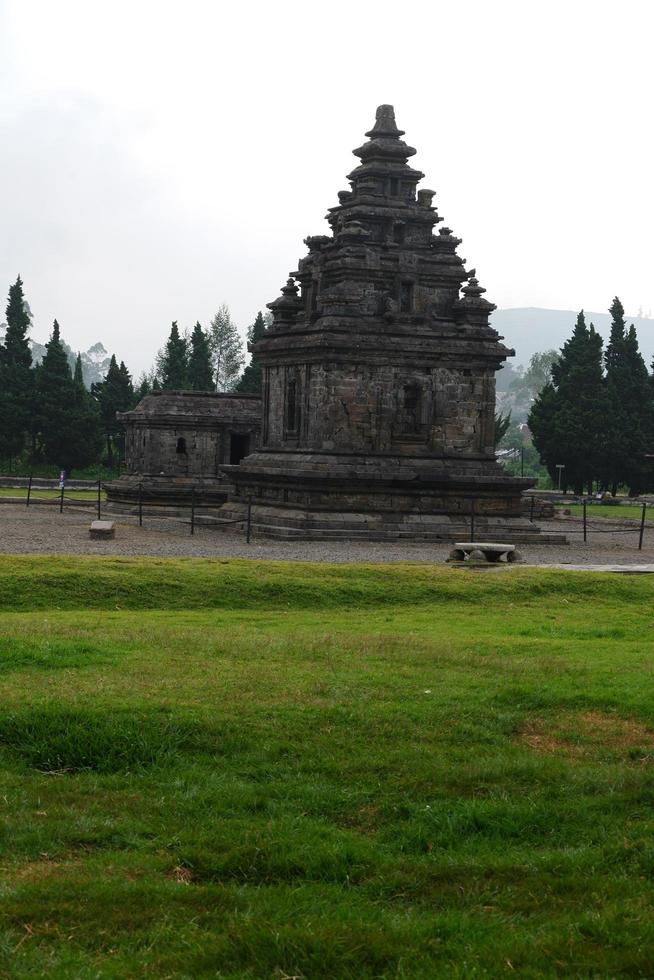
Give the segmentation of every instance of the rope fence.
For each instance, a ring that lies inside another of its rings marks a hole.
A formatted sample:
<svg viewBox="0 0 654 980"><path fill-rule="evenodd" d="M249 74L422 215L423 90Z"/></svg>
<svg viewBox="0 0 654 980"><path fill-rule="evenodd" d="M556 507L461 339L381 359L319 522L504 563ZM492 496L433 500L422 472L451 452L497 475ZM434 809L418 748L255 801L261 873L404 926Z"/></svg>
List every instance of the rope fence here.
<svg viewBox="0 0 654 980"><path fill-rule="evenodd" d="M197 519L207 515L199 515L195 490L191 490L189 505L175 505L175 510L187 509L188 516L154 513L154 507L161 506L144 499L143 484L139 483L135 513L118 515L104 512L106 517L137 517L139 527L144 527L144 518L147 522L159 520L169 523L189 524L190 535L194 536L199 526L207 530L240 526L245 535L246 543L250 544L253 530L267 526L252 520L252 499L248 497L246 514L240 518L225 520L213 517L210 524ZM66 505L73 505L76 510L93 514L98 520L102 519L104 499L101 472L94 483L85 481L86 485L82 487L67 487L63 480L58 487L35 487L33 475L26 478L26 487L14 487L19 498L21 490L26 490L25 503L28 508L38 500L58 505L58 511L62 514ZM593 518L588 515L587 501L581 501L582 517L568 517L565 522L565 534L581 534L585 543L593 536L604 534L637 534L638 550L642 550L647 526L647 503L643 501L637 521L629 527L616 527L614 522L630 520L629 518ZM479 508L484 499L477 497L465 497L469 502L469 509L460 511L462 534L469 530L470 542L478 541L479 519L507 518L513 515L499 513L487 515ZM530 494L529 519L532 523L541 519L535 515L537 498ZM580 522L580 528L570 527L571 522ZM297 531L297 527L280 528L280 530Z"/></svg>

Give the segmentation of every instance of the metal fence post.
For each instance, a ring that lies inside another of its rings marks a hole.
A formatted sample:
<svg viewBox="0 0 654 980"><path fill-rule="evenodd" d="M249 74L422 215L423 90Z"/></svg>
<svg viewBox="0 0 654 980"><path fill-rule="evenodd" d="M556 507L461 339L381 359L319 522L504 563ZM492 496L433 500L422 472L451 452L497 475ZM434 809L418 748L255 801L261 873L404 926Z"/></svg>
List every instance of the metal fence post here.
<svg viewBox="0 0 654 980"><path fill-rule="evenodd" d="M97 495L97 517L99 521L101 518L101 470L99 470L98 478Z"/></svg>
<svg viewBox="0 0 654 980"><path fill-rule="evenodd" d="M251 498L248 498L247 513L246 536L246 543L250 544L251 528L251 513L252 503Z"/></svg>
<svg viewBox="0 0 654 980"><path fill-rule="evenodd" d="M138 502L139 526L142 526L142 483L140 481L139 485Z"/></svg>
<svg viewBox="0 0 654 980"><path fill-rule="evenodd" d="M190 533L193 537L194 534L195 518L195 491L192 487L191 494L191 514Z"/></svg>
<svg viewBox="0 0 654 980"><path fill-rule="evenodd" d="M470 541L474 543L475 523L474 521L475 517L475 501L473 497L471 500L470 525L471 525L470 536Z"/></svg>
<svg viewBox="0 0 654 980"><path fill-rule="evenodd" d="M60 514L63 513L64 495L65 484L63 480L62 482L60 496Z"/></svg>
<svg viewBox="0 0 654 980"><path fill-rule="evenodd" d="M585 499L583 502L583 539L586 544L587 541L587 505Z"/></svg>
<svg viewBox="0 0 654 980"><path fill-rule="evenodd" d="M27 500L26 505L28 508L30 505L30 501L32 485L32 481L33 479L32 474L30 474L28 484Z"/></svg>
<svg viewBox="0 0 654 980"><path fill-rule="evenodd" d="M645 524L646 510L646 503L644 502L642 506L642 510L640 527L639 538L638 550L642 550L643 541L644 535Z"/></svg>

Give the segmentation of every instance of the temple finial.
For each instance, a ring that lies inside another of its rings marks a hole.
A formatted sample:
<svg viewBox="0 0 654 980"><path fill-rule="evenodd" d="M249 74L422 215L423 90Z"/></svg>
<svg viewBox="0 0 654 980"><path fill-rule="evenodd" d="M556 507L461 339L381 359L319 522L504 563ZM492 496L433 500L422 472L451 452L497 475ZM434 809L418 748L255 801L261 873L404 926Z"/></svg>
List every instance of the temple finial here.
<svg viewBox="0 0 654 980"><path fill-rule="evenodd" d="M376 136L397 137L404 135L404 131L399 130L396 124L395 117L394 106L387 104L383 104L377 107L375 123L372 129L365 134L372 138Z"/></svg>

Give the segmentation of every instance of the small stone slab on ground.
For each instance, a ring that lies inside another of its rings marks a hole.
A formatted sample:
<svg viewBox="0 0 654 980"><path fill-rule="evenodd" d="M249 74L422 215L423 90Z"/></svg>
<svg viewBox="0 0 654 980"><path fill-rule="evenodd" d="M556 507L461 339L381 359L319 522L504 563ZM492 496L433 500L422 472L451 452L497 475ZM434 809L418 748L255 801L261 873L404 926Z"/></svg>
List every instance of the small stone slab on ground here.
<svg viewBox="0 0 654 980"><path fill-rule="evenodd" d="M111 539L115 538L115 525L113 521L96 520L91 523L89 530L90 539Z"/></svg>
<svg viewBox="0 0 654 980"><path fill-rule="evenodd" d="M498 562L502 560L509 562L521 561L522 557L513 544L506 544L494 542L455 542L454 548L450 553L448 561L455 561L476 560L490 562Z"/></svg>

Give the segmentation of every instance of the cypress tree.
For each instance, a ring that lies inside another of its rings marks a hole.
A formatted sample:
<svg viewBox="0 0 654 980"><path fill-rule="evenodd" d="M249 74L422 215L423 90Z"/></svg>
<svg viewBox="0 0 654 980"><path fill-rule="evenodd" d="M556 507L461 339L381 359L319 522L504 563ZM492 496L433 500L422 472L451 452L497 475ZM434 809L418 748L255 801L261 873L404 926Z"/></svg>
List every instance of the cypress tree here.
<svg viewBox="0 0 654 980"><path fill-rule="evenodd" d="M34 374L32 368L32 359L27 337L30 326L30 318L23 292L23 280L18 276L15 284L10 287L6 315L7 328L4 340L0 347L0 456L5 457L17 456L25 446L26 438L31 429L31 417L33 409L33 392Z"/></svg>
<svg viewBox="0 0 654 980"><path fill-rule="evenodd" d="M137 388L135 389L134 398L135 405L137 404L152 391L152 386L150 381L147 376L148 375L143 374L140 379Z"/></svg>
<svg viewBox="0 0 654 980"><path fill-rule="evenodd" d="M651 452L652 436L654 429L654 407L650 394L650 383L646 365L640 351L635 327L632 323L626 332L624 345L625 373L627 380L627 386L623 393L622 405L626 414L628 429L626 437L630 453L624 479L632 496L645 491L652 486L651 462L646 459L646 454Z"/></svg>
<svg viewBox="0 0 654 980"><path fill-rule="evenodd" d="M121 450L123 443L123 426L116 418L116 413L128 411L132 406L134 396L130 375L122 360L119 368L115 355L112 355L108 371L103 381L93 385L91 391L93 398L98 404L106 445L108 465L113 465L115 447Z"/></svg>
<svg viewBox="0 0 654 980"><path fill-rule="evenodd" d="M75 440L75 428L73 404L74 394L73 380L66 352L61 341L59 324L55 318L51 337L46 346L45 354L37 372L36 385L38 426L40 451L46 462L68 469Z"/></svg>
<svg viewBox="0 0 654 980"><path fill-rule="evenodd" d="M552 384L545 387L535 402L529 416L529 425L534 437L534 443L553 481L558 478L557 465L563 464L562 484L572 486L576 493L582 493L586 485L590 491L600 469L605 425L605 414L603 410L602 339L591 324L587 328L584 315L581 310L571 337L562 348L558 359L552 366Z"/></svg>
<svg viewBox="0 0 654 980"><path fill-rule="evenodd" d="M636 333L633 325L627 331L624 314L624 309L619 299L615 297L609 311L612 319L610 337L605 356L606 373L605 384L606 427L603 449L602 482L615 495L620 484L627 484L631 493L637 493L643 487L647 469L644 457L647 443L648 417L651 411L651 402L648 396L647 369L638 348Z"/></svg>
<svg viewBox="0 0 654 980"><path fill-rule="evenodd" d="M237 392L261 394L262 389L262 369L256 352L252 352L251 361L246 367L235 389ZM251 351L255 344L266 335L266 323L262 313L258 312L254 322L248 329L248 347Z"/></svg>
<svg viewBox="0 0 654 980"><path fill-rule="evenodd" d="M210 391L214 390L209 341L199 322L196 322L190 341L190 351L188 361L188 372L187 379L189 388L198 391Z"/></svg>
<svg viewBox="0 0 654 980"><path fill-rule="evenodd" d="M532 435L533 444L539 455L540 461L546 468L553 483L558 479L556 465L558 461L558 453L556 437L556 416L558 404L557 392L551 380L543 387L534 400L528 418L528 425Z"/></svg>
<svg viewBox="0 0 654 980"><path fill-rule="evenodd" d="M179 333L177 322L173 321L171 331L162 356L160 368L161 385L163 389L181 390L186 388L188 383L188 354L186 340Z"/></svg>
<svg viewBox="0 0 654 980"><path fill-rule="evenodd" d="M78 352L73 377L72 402L71 407L73 437L67 457L61 461L66 469L85 468L93 463L98 461L102 445L102 434L100 417L97 405L84 385L81 356Z"/></svg>

